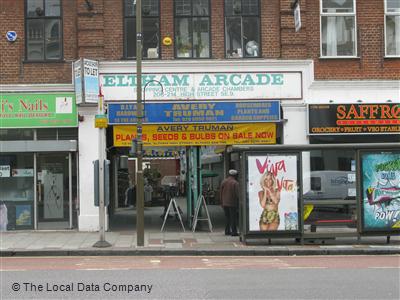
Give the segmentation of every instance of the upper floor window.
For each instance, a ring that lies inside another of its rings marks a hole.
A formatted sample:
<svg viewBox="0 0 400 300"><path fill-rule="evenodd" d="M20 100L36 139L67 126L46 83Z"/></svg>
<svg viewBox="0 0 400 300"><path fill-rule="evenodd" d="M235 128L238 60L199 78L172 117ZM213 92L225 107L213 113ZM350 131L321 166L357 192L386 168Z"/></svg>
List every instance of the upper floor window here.
<svg viewBox="0 0 400 300"><path fill-rule="evenodd" d="M386 56L400 56L400 0L385 0L385 40Z"/></svg>
<svg viewBox="0 0 400 300"><path fill-rule="evenodd" d="M321 57L354 57L357 55L356 50L356 30L355 7L355 0L321 0Z"/></svg>
<svg viewBox="0 0 400 300"><path fill-rule="evenodd" d="M261 53L260 44L260 9L259 0L225 0L225 42L226 56L227 58L256 57L260 57Z"/></svg>
<svg viewBox="0 0 400 300"><path fill-rule="evenodd" d="M62 59L62 29L61 6L61 0L26 0L25 3L26 51L25 55L27 60L32 61L59 60Z"/></svg>
<svg viewBox="0 0 400 300"><path fill-rule="evenodd" d="M210 57L210 5L209 0L175 0L175 56L178 58L206 58Z"/></svg>
<svg viewBox="0 0 400 300"><path fill-rule="evenodd" d="M160 37L159 0L142 0L142 25L143 49L142 58L159 58L160 48L160 42L159 35ZM124 54L125 58L136 58L136 53L136 0L124 0Z"/></svg>

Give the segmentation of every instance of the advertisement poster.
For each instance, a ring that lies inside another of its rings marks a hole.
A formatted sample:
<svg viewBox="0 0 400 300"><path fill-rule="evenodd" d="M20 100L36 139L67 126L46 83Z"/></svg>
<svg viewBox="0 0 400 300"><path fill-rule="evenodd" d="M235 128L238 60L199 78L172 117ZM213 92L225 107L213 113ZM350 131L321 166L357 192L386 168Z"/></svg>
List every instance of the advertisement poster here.
<svg viewBox="0 0 400 300"><path fill-rule="evenodd" d="M297 170L297 155L255 155L248 156L248 199L249 203L248 210L249 231L296 231L299 229L298 212L298 193Z"/></svg>
<svg viewBox="0 0 400 300"><path fill-rule="evenodd" d="M30 205L17 205L15 206L16 214L16 225L19 226L31 226L32 224L32 206Z"/></svg>
<svg viewBox="0 0 400 300"><path fill-rule="evenodd" d="M400 230L400 152L392 153L370 153L362 155L362 198L363 220L364 230L381 231L387 231Z"/></svg>
<svg viewBox="0 0 400 300"><path fill-rule="evenodd" d="M98 61L86 59L83 59L83 87L85 102L88 103L98 103L99 93L99 86L98 65Z"/></svg>

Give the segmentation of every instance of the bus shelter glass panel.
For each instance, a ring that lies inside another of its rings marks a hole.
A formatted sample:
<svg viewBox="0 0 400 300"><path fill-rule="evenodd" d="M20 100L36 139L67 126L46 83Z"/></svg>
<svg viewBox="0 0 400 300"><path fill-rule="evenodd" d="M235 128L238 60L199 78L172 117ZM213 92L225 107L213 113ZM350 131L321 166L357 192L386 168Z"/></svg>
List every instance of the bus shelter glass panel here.
<svg viewBox="0 0 400 300"><path fill-rule="evenodd" d="M34 161L33 154L17 153L12 153L10 154L4 154L0 155L0 231L16 230L21 229L33 229L34 225Z"/></svg>
<svg viewBox="0 0 400 300"><path fill-rule="evenodd" d="M38 229L67 229L70 225L70 202L71 200L69 196L69 157L68 153L59 153L55 154L45 153L40 153L37 157L37 171L38 193L37 205L38 207Z"/></svg>
<svg viewBox="0 0 400 300"><path fill-rule="evenodd" d="M336 149L334 150L315 150L302 152L303 186L304 214L304 232L356 232L356 218L357 214L356 209L356 166L355 151L349 150Z"/></svg>

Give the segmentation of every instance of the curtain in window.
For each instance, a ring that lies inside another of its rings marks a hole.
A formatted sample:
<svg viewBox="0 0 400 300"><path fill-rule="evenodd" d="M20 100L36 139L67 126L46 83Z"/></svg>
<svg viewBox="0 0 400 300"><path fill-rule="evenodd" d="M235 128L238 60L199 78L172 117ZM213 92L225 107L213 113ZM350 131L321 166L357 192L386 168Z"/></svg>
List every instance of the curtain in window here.
<svg viewBox="0 0 400 300"><path fill-rule="evenodd" d="M387 54L390 55L400 55L400 16L391 16L387 18L386 27L387 43Z"/></svg>
<svg viewBox="0 0 400 300"><path fill-rule="evenodd" d="M338 41L337 33L336 20L338 19L335 17L327 17L326 42L327 53L325 54L328 56L337 56L337 39Z"/></svg>
<svg viewBox="0 0 400 300"><path fill-rule="evenodd" d="M396 55L400 55L400 16L395 16L395 28L394 32L395 44L395 53Z"/></svg>

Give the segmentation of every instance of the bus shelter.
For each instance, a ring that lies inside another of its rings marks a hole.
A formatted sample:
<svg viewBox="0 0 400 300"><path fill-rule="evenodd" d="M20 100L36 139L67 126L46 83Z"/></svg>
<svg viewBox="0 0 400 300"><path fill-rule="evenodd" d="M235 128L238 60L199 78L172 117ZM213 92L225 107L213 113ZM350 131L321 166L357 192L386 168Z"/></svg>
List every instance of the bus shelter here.
<svg viewBox="0 0 400 300"><path fill-rule="evenodd" d="M337 144L246 146L232 146L227 150L232 153L238 153L241 168L240 177L241 192L239 214L239 222L241 230L240 238L242 242L247 243L255 239L263 239L294 238L304 244L304 239L333 239L337 237L357 237L359 241L363 236L370 235L386 236L389 243L391 236L400 234L400 143L369 143L367 144Z"/></svg>

